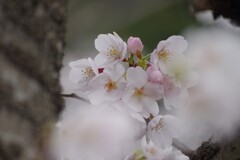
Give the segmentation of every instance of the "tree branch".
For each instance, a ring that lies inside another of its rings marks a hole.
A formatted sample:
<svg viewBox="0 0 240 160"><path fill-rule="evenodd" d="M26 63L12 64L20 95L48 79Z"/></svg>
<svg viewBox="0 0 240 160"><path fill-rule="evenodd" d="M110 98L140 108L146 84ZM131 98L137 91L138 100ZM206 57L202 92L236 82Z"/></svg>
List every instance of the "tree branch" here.
<svg viewBox="0 0 240 160"><path fill-rule="evenodd" d="M74 93L70 93L72 94L61 94L61 96L68 98L72 98L86 102L90 103L90 101L82 97L81 97Z"/></svg>

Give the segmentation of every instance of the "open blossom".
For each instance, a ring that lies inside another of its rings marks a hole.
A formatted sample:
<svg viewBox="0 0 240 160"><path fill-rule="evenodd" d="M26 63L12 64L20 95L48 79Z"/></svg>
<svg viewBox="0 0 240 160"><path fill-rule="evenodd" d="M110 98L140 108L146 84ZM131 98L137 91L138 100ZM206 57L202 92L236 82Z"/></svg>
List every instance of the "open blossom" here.
<svg viewBox="0 0 240 160"><path fill-rule="evenodd" d="M142 52L143 48L144 47L140 38L138 37L129 37L128 41L127 42L128 49L130 52L131 53L136 54L138 52Z"/></svg>
<svg viewBox="0 0 240 160"><path fill-rule="evenodd" d="M187 41L181 36L171 36L166 40L160 41L157 46L157 49L154 50L152 54L154 57L154 59L157 59L160 64L168 62L172 57L173 56L177 54L182 54L187 48Z"/></svg>
<svg viewBox="0 0 240 160"><path fill-rule="evenodd" d="M114 66L109 67L104 69L103 73L99 75L91 81L90 85L92 89L89 94L89 98L92 104L99 104L110 101L110 102L118 100L120 100L121 97L123 93L125 86L125 84L123 78L125 71L124 67L119 63Z"/></svg>
<svg viewBox="0 0 240 160"><path fill-rule="evenodd" d="M141 144L144 155L147 159L148 160L189 160L189 158L181 153L181 152L176 149L175 150L172 146L165 148L160 148L155 145L154 145L152 141L147 142L146 139L146 137L144 137Z"/></svg>
<svg viewBox="0 0 240 160"><path fill-rule="evenodd" d="M162 69L163 74L167 75L176 87L183 88L188 88L194 86L196 83L198 78L197 75L196 71L193 68L193 66L189 59L187 59L185 55L181 54L172 56L171 61L170 61L160 68Z"/></svg>
<svg viewBox="0 0 240 160"><path fill-rule="evenodd" d="M95 77L98 73L98 69L94 61L90 58L86 59L82 59L75 61L70 62L69 65L71 68L70 72L69 77L72 82L77 83L80 87L81 89L86 88L86 87L91 79Z"/></svg>
<svg viewBox="0 0 240 160"><path fill-rule="evenodd" d="M144 117L149 118L150 114L154 115L154 116L158 114L159 110L158 104L157 104L156 100L158 100L162 98L162 89L160 85L153 83L149 82L148 80L147 73L139 66L135 68L132 67L127 70L126 76L127 82L128 84L124 95L123 100L127 105L135 111L141 113Z"/></svg>
<svg viewBox="0 0 240 160"><path fill-rule="evenodd" d="M161 116L163 115L158 115L149 122L147 132L147 139L151 140L157 147L162 148L166 148L171 146L173 138L179 137L181 133L181 124L178 118L175 117L171 115L167 115Z"/></svg>
<svg viewBox="0 0 240 160"><path fill-rule="evenodd" d="M100 34L95 40L95 46L99 53L95 58L98 64L101 65L105 66L109 64L116 64L117 62L121 62L124 58L127 52L127 44L120 38L118 34L114 32L114 34Z"/></svg>

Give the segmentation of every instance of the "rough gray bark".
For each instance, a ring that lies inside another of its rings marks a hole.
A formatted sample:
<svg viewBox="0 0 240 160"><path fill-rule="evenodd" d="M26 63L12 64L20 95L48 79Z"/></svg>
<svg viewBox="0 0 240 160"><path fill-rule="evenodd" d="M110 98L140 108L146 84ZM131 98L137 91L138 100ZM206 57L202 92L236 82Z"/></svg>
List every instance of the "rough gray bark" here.
<svg viewBox="0 0 240 160"><path fill-rule="evenodd" d="M238 0L189 0L193 7L195 11L201 11L208 10L212 10L214 18L218 18L218 17L222 16L226 18L229 18L231 21L239 26L240 26L240 1Z"/></svg>
<svg viewBox="0 0 240 160"><path fill-rule="evenodd" d="M48 140L50 131L63 107L63 101L60 95L61 89L59 82L59 73L62 63L64 42L66 11L67 5L65 0L0 0L0 160L46 160L48 155Z"/></svg>

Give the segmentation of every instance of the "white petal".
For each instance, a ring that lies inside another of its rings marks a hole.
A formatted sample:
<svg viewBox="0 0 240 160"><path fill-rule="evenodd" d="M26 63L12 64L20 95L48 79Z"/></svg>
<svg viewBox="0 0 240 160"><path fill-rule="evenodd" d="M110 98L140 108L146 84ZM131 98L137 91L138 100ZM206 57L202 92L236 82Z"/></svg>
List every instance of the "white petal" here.
<svg viewBox="0 0 240 160"><path fill-rule="evenodd" d="M184 52L187 48L188 43L187 42L182 36L173 36L169 37L166 41L166 49L171 53L176 54L180 54Z"/></svg>
<svg viewBox="0 0 240 160"><path fill-rule="evenodd" d="M91 104L98 105L103 103L104 101L103 97L105 93L105 90L103 89L97 89L99 90L95 90L90 93L89 94L88 96L91 103Z"/></svg>
<svg viewBox="0 0 240 160"><path fill-rule="evenodd" d="M98 75L89 82L90 86L95 89L102 87L102 89L107 82L108 82L109 78L109 76L105 73L100 74Z"/></svg>
<svg viewBox="0 0 240 160"><path fill-rule="evenodd" d="M72 68L70 71L69 76L69 78L72 82L76 83L80 83L86 81L83 79L82 70L81 68Z"/></svg>
<svg viewBox="0 0 240 160"><path fill-rule="evenodd" d="M122 78L125 71L125 69L122 64L119 63L115 65L114 68L107 68L103 71L108 74L112 81L116 82Z"/></svg>
<svg viewBox="0 0 240 160"><path fill-rule="evenodd" d="M100 53L95 57L94 61L97 65L97 66L101 67L105 67L108 62L109 58L106 54L102 53Z"/></svg>
<svg viewBox="0 0 240 160"><path fill-rule="evenodd" d="M156 101L152 99L147 97L143 97L142 99L143 107L143 112L145 112L144 116L145 115L147 115L143 117L148 118L150 115L148 114L153 114L151 115L155 116L159 113L159 107Z"/></svg>
<svg viewBox="0 0 240 160"><path fill-rule="evenodd" d="M149 82L144 86L144 94L154 99L155 100L160 100L163 96L163 89L161 85L157 83L153 83Z"/></svg>
<svg viewBox="0 0 240 160"><path fill-rule="evenodd" d="M127 86L125 90L124 94L122 98L125 103L128 103L126 102L131 101L129 100L133 97L135 90L136 89L131 86Z"/></svg>
<svg viewBox="0 0 240 160"><path fill-rule="evenodd" d="M148 138L153 141L153 143L159 147L161 147L165 148L171 146L173 137L174 136L177 134L178 134L179 130L176 129L178 129L174 123L178 123L177 119L174 116L168 115L163 116L159 115L151 120L148 125L148 129L147 134L148 134Z"/></svg>
<svg viewBox="0 0 240 160"><path fill-rule="evenodd" d="M73 67L77 67L82 68L84 66L90 66L89 61L86 59L79 59L81 60L71 61L69 64L69 66L73 68Z"/></svg>
<svg viewBox="0 0 240 160"><path fill-rule="evenodd" d="M172 138L169 134L168 130L163 130L160 132L154 132L154 131L149 134L148 135L154 144L160 148L167 148L171 146L172 144Z"/></svg>
<svg viewBox="0 0 240 160"><path fill-rule="evenodd" d="M127 80L129 84L138 88L142 88L147 82L148 80L147 73L140 67L138 66L135 68L132 67L127 70L127 75L126 73Z"/></svg>
<svg viewBox="0 0 240 160"><path fill-rule="evenodd" d="M150 60L151 64L156 65L159 60L158 59L157 52L156 48L151 54Z"/></svg>
<svg viewBox="0 0 240 160"><path fill-rule="evenodd" d="M159 42L157 46L157 53L162 51L165 50L167 42L165 41L167 40L163 40Z"/></svg>
<svg viewBox="0 0 240 160"><path fill-rule="evenodd" d="M165 124L166 122L167 128L170 132L172 136L176 138L180 136L181 136L182 131L181 128L182 128L181 125L181 120L174 116L170 115L166 115L165 114L164 119Z"/></svg>
<svg viewBox="0 0 240 160"><path fill-rule="evenodd" d="M138 112L142 111L143 107L143 105L141 101L137 98L132 97L127 103L127 104L133 111Z"/></svg>
<svg viewBox="0 0 240 160"><path fill-rule="evenodd" d="M100 34L95 40L95 47L98 51L98 52L102 53L106 53L108 48L112 45L113 41L107 34Z"/></svg>
<svg viewBox="0 0 240 160"><path fill-rule="evenodd" d="M88 60L89 64L92 68L96 76L98 73L98 67L96 63L95 64L94 60L91 60L93 59L89 57Z"/></svg>

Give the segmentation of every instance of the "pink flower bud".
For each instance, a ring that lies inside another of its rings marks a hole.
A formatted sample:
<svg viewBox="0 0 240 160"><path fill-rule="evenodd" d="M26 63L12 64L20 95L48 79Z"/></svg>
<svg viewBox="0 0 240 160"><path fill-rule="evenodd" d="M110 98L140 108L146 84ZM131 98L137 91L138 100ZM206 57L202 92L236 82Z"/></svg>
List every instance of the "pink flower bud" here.
<svg viewBox="0 0 240 160"><path fill-rule="evenodd" d="M157 68L153 66L149 66L147 69L147 71L148 77L151 82L162 82L163 78L163 76L160 70Z"/></svg>
<svg viewBox="0 0 240 160"><path fill-rule="evenodd" d="M129 37L128 41L127 42L128 49L131 53L136 54L138 52L142 52L144 46L143 45L141 40L139 39L141 38L135 37Z"/></svg>

